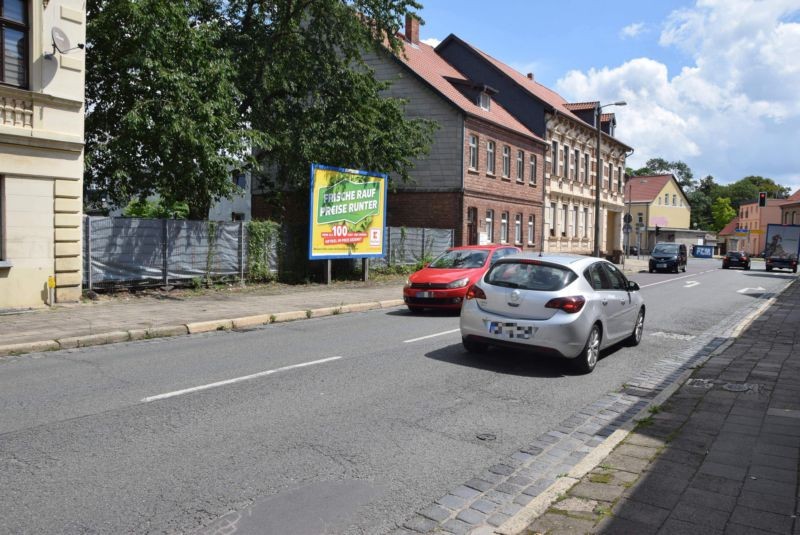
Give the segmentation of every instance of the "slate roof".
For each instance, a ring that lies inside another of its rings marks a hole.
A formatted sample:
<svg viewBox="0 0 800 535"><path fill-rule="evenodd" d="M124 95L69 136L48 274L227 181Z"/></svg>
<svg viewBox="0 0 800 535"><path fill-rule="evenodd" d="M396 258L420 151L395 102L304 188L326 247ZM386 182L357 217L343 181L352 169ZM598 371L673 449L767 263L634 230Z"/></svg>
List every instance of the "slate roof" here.
<svg viewBox="0 0 800 535"><path fill-rule="evenodd" d="M673 175L669 174L663 175L637 176L630 177L628 184L625 187L625 192L629 194L629 202L653 202L668 182L673 179Z"/></svg>
<svg viewBox="0 0 800 535"><path fill-rule="evenodd" d="M544 143L544 140L526 127L497 102L493 98L488 111L483 109L475 102L468 98L455 87L454 82L473 83L435 52L434 48L424 43L412 44L404 39L404 55L394 57L412 71L438 93L466 114L479 118L514 132ZM401 32L399 36L404 37Z"/></svg>

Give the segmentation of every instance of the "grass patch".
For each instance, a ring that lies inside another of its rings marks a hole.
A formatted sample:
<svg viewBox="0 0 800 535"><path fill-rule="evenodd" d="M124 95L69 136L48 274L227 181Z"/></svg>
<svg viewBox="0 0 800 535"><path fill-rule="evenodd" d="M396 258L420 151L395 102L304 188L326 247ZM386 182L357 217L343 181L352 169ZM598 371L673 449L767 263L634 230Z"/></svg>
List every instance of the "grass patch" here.
<svg viewBox="0 0 800 535"><path fill-rule="evenodd" d="M609 473L599 474L593 474L595 473L589 475L589 479L592 483L607 484L611 483L613 479L613 475Z"/></svg>
<svg viewBox="0 0 800 535"><path fill-rule="evenodd" d="M653 415L660 413L662 411L661 407L657 405L654 405L648 408L648 412Z"/></svg>
<svg viewBox="0 0 800 535"><path fill-rule="evenodd" d="M636 429L645 428L653 425L654 421L652 415L644 418L638 421L636 425Z"/></svg>
<svg viewBox="0 0 800 535"><path fill-rule="evenodd" d="M305 313L307 319L310 319L312 316L312 311L310 310L306 310Z"/></svg>

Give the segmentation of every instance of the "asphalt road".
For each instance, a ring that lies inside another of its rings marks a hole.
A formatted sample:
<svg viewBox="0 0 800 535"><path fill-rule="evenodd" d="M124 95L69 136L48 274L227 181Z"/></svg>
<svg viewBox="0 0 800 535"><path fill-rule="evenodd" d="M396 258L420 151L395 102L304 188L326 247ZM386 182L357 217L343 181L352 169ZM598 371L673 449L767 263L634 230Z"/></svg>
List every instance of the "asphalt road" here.
<svg viewBox="0 0 800 535"><path fill-rule="evenodd" d="M744 316L751 305L783 287L794 274L764 271L759 263L749 272L719 269L719 261L691 259L687 274L640 273L630 277L641 284L648 310L643 343L638 347L608 350L591 376L573 376L561 361L503 349L475 357L462 351L456 315L410 315L403 309L350 314L269 326L246 332L226 332L0 359L0 533L188 532L238 521L239 533L311 534L385 533L426 505L621 384L734 314ZM486 433L496 440L479 440Z"/></svg>

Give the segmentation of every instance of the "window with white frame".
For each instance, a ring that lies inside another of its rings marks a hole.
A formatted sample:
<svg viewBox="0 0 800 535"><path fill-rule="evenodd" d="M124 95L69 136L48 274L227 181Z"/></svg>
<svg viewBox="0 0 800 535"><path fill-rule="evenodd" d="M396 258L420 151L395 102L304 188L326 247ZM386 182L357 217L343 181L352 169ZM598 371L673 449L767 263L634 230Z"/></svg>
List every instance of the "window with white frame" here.
<svg viewBox="0 0 800 535"><path fill-rule="evenodd" d="M537 156L531 153L530 158L530 167L529 182L532 186L537 184Z"/></svg>
<svg viewBox="0 0 800 535"><path fill-rule="evenodd" d="M560 229L560 234L563 238L567 236L567 227L568 207L565 203L562 206L562 213Z"/></svg>
<svg viewBox="0 0 800 535"><path fill-rule="evenodd" d="M515 244L522 244L522 213L517 213L515 217Z"/></svg>
<svg viewBox="0 0 800 535"><path fill-rule="evenodd" d="M29 35L30 31L28 17L28 0L0 0L0 84L24 88L28 86L28 77Z"/></svg>
<svg viewBox="0 0 800 535"><path fill-rule="evenodd" d="M584 208L583 213L583 227L584 231L583 234L584 238L588 238L589 229L589 225L588 224L590 220L589 214L589 210L588 208Z"/></svg>
<svg viewBox="0 0 800 535"><path fill-rule="evenodd" d="M487 93L483 92L480 95L479 104L482 109L486 110L490 110L491 98Z"/></svg>
<svg viewBox="0 0 800 535"><path fill-rule="evenodd" d="M487 142L487 174L495 174L495 142L491 140Z"/></svg>
<svg viewBox="0 0 800 535"><path fill-rule="evenodd" d="M558 175L559 152L558 151L559 144L555 141L552 141L551 158L551 175Z"/></svg>
<svg viewBox="0 0 800 535"><path fill-rule="evenodd" d="M478 137L475 135L469 135L469 165L470 169L477 170L478 166Z"/></svg>
<svg viewBox="0 0 800 535"><path fill-rule="evenodd" d="M509 216L508 212L501 212L501 218L500 239L501 243L508 243L508 220Z"/></svg>
<svg viewBox="0 0 800 535"><path fill-rule="evenodd" d="M577 206L573 206L573 232L572 236L577 238L579 236L578 219L578 210L579 210Z"/></svg>
<svg viewBox="0 0 800 535"><path fill-rule="evenodd" d="M573 164L572 175L573 180L578 180L579 178L580 154L578 149L575 149L574 152L572 166Z"/></svg>
<svg viewBox="0 0 800 535"><path fill-rule="evenodd" d="M672 206L677 206L677 195L675 194L673 194L672 199Z"/></svg>
<svg viewBox="0 0 800 535"><path fill-rule="evenodd" d="M528 222L528 244L532 246L535 242L535 215L529 215Z"/></svg>
<svg viewBox="0 0 800 535"><path fill-rule="evenodd" d="M563 161L562 174L565 179L569 177L570 173L570 164L569 160L570 156L570 152L569 147L565 145L563 149Z"/></svg>
<svg viewBox="0 0 800 535"><path fill-rule="evenodd" d="M517 177L516 175L517 182L524 182L524 153L522 150L518 150L517 155Z"/></svg>
<svg viewBox="0 0 800 535"><path fill-rule="evenodd" d="M550 224L550 228L549 232L551 237L554 237L555 235L557 225L556 216L557 218L556 203L551 203L549 208Z"/></svg>
<svg viewBox="0 0 800 535"><path fill-rule="evenodd" d="M510 167L511 165L510 160L510 156L511 150L509 146L503 146L503 163L502 176L507 178L510 177Z"/></svg>
<svg viewBox="0 0 800 535"><path fill-rule="evenodd" d="M494 241L494 237L493 230L494 232L493 221L494 213L492 209L487 209L486 214L485 220L486 224L486 233L488 242L491 243Z"/></svg>
<svg viewBox="0 0 800 535"><path fill-rule="evenodd" d="M664 205L669 205L669 195L667 192L664 196Z"/></svg>
<svg viewBox="0 0 800 535"><path fill-rule="evenodd" d="M590 182L590 157L588 153L584 153L584 182L588 185Z"/></svg>

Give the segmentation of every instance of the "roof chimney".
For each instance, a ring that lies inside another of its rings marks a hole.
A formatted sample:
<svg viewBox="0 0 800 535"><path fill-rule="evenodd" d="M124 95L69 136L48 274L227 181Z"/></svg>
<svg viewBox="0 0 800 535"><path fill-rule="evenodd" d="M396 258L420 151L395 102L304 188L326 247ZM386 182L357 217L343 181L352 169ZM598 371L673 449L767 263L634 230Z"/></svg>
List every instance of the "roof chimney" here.
<svg viewBox="0 0 800 535"><path fill-rule="evenodd" d="M531 80L534 80L534 74L530 72L528 73L527 74L527 78Z"/></svg>
<svg viewBox="0 0 800 535"><path fill-rule="evenodd" d="M405 37L407 41L418 46L419 42L419 19L411 13L406 13L405 30Z"/></svg>

